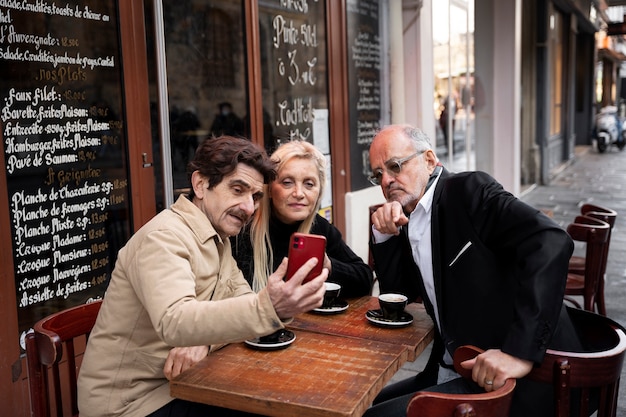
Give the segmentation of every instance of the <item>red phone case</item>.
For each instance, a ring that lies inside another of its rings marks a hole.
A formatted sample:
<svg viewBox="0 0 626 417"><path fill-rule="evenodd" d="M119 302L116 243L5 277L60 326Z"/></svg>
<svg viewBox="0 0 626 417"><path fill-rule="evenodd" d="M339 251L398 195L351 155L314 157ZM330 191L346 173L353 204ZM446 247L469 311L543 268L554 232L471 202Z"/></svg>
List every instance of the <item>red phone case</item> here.
<svg viewBox="0 0 626 417"><path fill-rule="evenodd" d="M295 233L290 237L288 260L288 265L286 277L287 280L291 278L303 264L307 262L310 258L314 257L318 258L318 263L302 282L305 283L318 276L322 272L325 254L326 240L324 236L300 233Z"/></svg>

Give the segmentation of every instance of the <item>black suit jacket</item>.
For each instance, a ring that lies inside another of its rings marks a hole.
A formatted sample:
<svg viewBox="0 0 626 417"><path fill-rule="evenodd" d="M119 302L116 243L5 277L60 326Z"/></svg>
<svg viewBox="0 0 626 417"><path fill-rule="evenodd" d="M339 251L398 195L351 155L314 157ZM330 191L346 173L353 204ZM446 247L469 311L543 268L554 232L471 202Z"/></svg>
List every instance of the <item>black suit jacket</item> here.
<svg viewBox="0 0 626 417"><path fill-rule="evenodd" d="M433 272L438 309L442 330L438 337L451 355L459 345L472 344L484 349L497 348L514 356L540 363L548 346L561 349L576 347L576 338L562 303L567 275L568 262L574 247L573 242L564 230L546 216L506 191L490 175L480 172L452 174L444 170L436 186L433 203L431 231ZM426 296L421 275L413 260L405 226L402 233L382 243L371 245L381 292L403 292L413 299L422 294L428 312L434 320L433 307Z"/></svg>

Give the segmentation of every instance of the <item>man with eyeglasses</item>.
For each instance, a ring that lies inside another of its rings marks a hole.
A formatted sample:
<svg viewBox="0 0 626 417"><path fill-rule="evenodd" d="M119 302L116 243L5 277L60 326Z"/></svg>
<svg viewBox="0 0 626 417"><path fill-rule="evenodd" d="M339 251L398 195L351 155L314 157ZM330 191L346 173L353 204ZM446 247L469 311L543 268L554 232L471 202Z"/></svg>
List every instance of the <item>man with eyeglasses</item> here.
<svg viewBox="0 0 626 417"><path fill-rule="evenodd" d="M552 416L552 388L523 379L542 360L547 348L569 349L577 345L576 335L562 303L569 259L575 246L566 232L544 214L524 203L505 190L495 179L483 172L450 173L440 164L427 136L420 130L408 125L392 125L381 129L370 146L371 182L380 186L387 201L372 216L373 229L371 246L381 292L401 292L416 301L420 296L437 329L431 357L424 371L416 376L387 387L383 390L365 416L405 417L407 404L417 390L464 393L489 392L502 386L507 378L519 378L510 416ZM456 348L466 344L476 345L486 351L474 360L465 362L465 366L472 369L472 381L466 381L453 371L452 356Z"/></svg>

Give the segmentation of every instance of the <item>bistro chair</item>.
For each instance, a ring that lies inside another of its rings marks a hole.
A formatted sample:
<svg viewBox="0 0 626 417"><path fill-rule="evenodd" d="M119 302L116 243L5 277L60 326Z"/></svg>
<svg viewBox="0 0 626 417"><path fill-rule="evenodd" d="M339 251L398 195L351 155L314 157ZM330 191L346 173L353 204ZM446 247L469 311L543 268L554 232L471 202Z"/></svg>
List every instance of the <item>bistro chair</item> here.
<svg viewBox="0 0 626 417"><path fill-rule="evenodd" d="M581 214L601 220L609 224L610 228L604 255L603 259L602 276L598 284L598 289L596 295L596 304L597 312L606 316L606 311L604 295L604 287L606 276L606 268L608 259L608 255L612 232L617 216L617 212L611 209L591 204L584 204L581 208ZM581 256L572 256L569 262L569 273L584 277L585 271L585 257Z"/></svg>
<svg viewBox="0 0 626 417"><path fill-rule="evenodd" d="M576 217L574 222L567 225L567 232L574 241L584 242L586 246L585 263L584 274L568 273L567 281L565 291L565 299L580 309L582 305L572 297L576 296L583 296L583 302L582 308L588 311L595 311L599 289L599 284L603 277L606 266L606 256L608 252L608 242L610 231L610 226L605 222L589 216L581 216Z"/></svg>
<svg viewBox="0 0 626 417"><path fill-rule="evenodd" d="M410 400L407 410L407 417L508 417L514 390L516 383L516 379L508 379L503 386L491 392L472 394L453 394L419 391ZM461 367L460 363L478 355L482 350L474 346L460 346L454 353L454 366L456 371L465 378L471 379L471 371Z"/></svg>
<svg viewBox="0 0 626 417"><path fill-rule="evenodd" d="M596 417L616 417L620 378L626 350L626 333L623 327L609 318L592 312L568 307L569 314L583 347L583 352L567 352L548 349L541 365L533 369L527 378L537 381L552 384L554 388L555 417L570 417L570 415L588 416L597 408ZM573 414L574 410L578 410L579 414Z"/></svg>
<svg viewBox="0 0 626 417"><path fill-rule="evenodd" d="M27 334L26 343L27 364L32 411L32 417L49 417L78 416L77 397L77 374L87 338L95 323L102 301L100 300L91 303L77 306L57 312L38 321L34 326L34 331Z"/></svg>

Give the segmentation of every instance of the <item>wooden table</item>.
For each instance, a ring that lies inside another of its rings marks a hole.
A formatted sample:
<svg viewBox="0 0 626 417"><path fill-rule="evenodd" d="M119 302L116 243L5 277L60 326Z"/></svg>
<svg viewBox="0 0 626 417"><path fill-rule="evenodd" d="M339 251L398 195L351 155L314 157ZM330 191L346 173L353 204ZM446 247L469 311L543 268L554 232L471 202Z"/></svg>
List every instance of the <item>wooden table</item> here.
<svg viewBox="0 0 626 417"><path fill-rule="evenodd" d="M407 348L407 361L414 361L424 350L433 339L434 335L433 322L426 312L422 304L414 303L409 304L405 310L413 316L413 323L405 327L397 328L386 328L370 323L365 316L367 310L379 308L377 297L364 297L348 300L350 306L344 313L333 315L325 315L312 312L298 316L288 327L294 329L299 329L316 332L364 339L402 345Z"/></svg>
<svg viewBox="0 0 626 417"><path fill-rule="evenodd" d="M260 351L249 348L243 343L231 344L215 352L170 382L171 395L176 398L269 416L282 417L304 416L311 417L360 417L370 405L374 398L406 361L419 355L432 339L433 325L420 305L412 304L406 309L414 316L414 322L405 328L382 328L371 324L364 316L367 310L378 308L377 298L364 297L350 302L350 306L345 312L335 315L321 315L310 313L299 316L288 326L296 335L296 340L285 349L274 351Z"/></svg>
<svg viewBox="0 0 626 417"><path fill-rule="evenodd" d="M172 397L270 416L283 417L303 416L312 417L360 417L370 405L374 398L402 365L406 351L403 346L345 337L295 330L296 340L284 350L272 351L260 351L251 349L242 343L232 344L214 352L195 366L171 381L170 388Z"/></svg>

